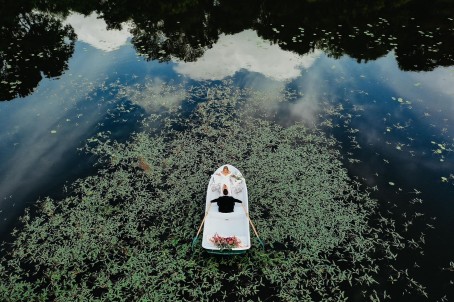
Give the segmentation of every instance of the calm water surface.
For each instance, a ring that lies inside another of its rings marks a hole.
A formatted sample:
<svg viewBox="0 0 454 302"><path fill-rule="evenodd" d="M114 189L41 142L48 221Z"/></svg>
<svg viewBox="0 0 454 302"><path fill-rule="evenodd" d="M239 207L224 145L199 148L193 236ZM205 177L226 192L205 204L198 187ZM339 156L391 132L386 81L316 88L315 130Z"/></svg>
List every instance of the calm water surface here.
<svg viewBox="0 0 454 302"><path fill-rule="evenodd" d="M417 256L421 279L437 301L452 294L454 276L443 270L454 258L454 159L454 51L447 45L454 45L454 5L444 1L433 1L430 13L416 0L376 7L352 2L348 10L328 1L286 6L250 3L230 5L217 1L170 8L161 7L152 13L142 13L151 4L141 3L134 12L110 1L97 5L62 7L44 2L37 7L9 5L3 14L0 50L0 130L0 227L2 239L9 240L9 234L23 211L42 196L62 196L63 185L94 172L94 159L79 151L87 139L101 131L110 130L114 138L125 141L131 133L140 129L140 120L158 109L118 96L121 89L142 85L159 94L168 83L184 91L200 85L211 86L228 79L234 86L266 91L280 99L286 89L296 92L291 107L282 109L281 121L304 121L309 124L321 118L327 103L341 111L325 129L341 142L345 163L352 177L371 187L382 208L397 215L402 223L414 223L413 235L425 238L424 254ZM176 90L169 102L184 102ZM424 213L422 218L413 216Z"/></svg>

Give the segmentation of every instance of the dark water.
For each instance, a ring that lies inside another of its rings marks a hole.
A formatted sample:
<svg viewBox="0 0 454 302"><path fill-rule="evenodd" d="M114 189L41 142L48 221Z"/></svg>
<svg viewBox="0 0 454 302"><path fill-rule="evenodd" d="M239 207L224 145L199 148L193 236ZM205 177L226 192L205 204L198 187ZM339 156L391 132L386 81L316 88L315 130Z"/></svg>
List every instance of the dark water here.
<svg viewBox="0 0 454 302"><path fill-rule="evenodd" d="M212 85L229 78L235 86L267 91L279 98L285 88L295 90L298 94L291 108L283 110L282 120L314 121L320 114L325 103L342 106L342 116L335 117L325 130L342 142L345 163L353 177L372 187L384 209L402 217L402 223L411 221L409 233L425 239L424 255L417 256L421 282L427 285L434 301L452 294L454 275L444 269L454 260L454 174L454 129L454 2L438 1L387 1L368 5L360 1L302 1L298 5L292 2L214 1L183 2L135 1L126 4L120 1L59 3L45 1L2 4L0 15L0 173L0 227L3 240L10 240L8 235L25 207L32 206L39 197L61 195L63 186L77 178L94 172L94 159L77 150L85 145L85 140L103 130L111 131L113 137L123 140L140 127L140 119L154 110L144 105L131 105L128 100L117 96L120 89L137 85L150 85L152 91L160 91L166 82L181 86L184 91L198 85ZM415 212L425 215L410 218Z"/></svg>

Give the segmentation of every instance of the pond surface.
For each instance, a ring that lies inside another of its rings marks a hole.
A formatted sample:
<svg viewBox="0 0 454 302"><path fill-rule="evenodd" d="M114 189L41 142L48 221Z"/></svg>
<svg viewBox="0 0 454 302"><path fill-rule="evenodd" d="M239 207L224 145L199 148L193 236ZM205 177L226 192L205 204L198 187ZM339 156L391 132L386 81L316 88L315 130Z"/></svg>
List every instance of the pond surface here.
<svg viewBox="0 0 454 302"><path fill-rule="evenodd" d="M424 1L401 1L372 5L351 1L344 7L336 1L303 1L298 5L288 2L271 3L212 1L178 3L135 1L134 10L114 0L95 4L54 4L43 1L38 4L10 4L1 12L0 59L0 227L2 240L11 240L10 233L25 209L46 196L64 197L63 187L78 178L96 173L95 158L80 151L89 139L101 131L110 131L113 139L124 141L142 127L141 121L151 114L169 111L180 106L189 113L192 105L184 102L188 93L204 86L206 95L199 97L209 99L219 85L255 90L274 98L274 107L280 109L274 120L283 125L299 120L308 125L322 125L325 132L340 141L344 164L353 178L370 187L383 212L393 212L410 235L425 240L422 254L415 256L420 267L418 278L428 289L432 301L442 301L452 295L454 275L447 269L454 260L454 155L454 18L454 6L451 2L436 0L427 5ZM285 98L292 101L281 108L280 100ZM139 87L143 92L142 96L130 92ZM335 108L331 114L327 108Z"/></svg>

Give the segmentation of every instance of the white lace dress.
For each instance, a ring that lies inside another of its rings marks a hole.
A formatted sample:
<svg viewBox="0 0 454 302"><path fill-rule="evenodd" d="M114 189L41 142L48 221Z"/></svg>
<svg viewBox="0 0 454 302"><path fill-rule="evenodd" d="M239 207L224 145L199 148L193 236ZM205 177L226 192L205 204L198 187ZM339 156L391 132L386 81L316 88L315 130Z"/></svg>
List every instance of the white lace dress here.
<svg viewBox="0 0 454 302"><path fill-rule="evenodd" d="M228 196L229 195L232 196L241 192L242 190L242 183L243 179L241 174L237 175L232 173L225 175L222 173L216 173L212 175L212 181L211 188L213 192L217 191L221 196L222 192L222 189L224 185L226 185L229 192Z"/></svg>

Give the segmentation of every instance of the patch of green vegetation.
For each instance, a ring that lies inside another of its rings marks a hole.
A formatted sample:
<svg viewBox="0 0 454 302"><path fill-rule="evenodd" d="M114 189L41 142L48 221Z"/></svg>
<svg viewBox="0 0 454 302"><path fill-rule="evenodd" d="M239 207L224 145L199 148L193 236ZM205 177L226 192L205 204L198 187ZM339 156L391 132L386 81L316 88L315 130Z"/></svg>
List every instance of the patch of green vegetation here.
<svg viewBox="0 0 454 302"><path fill-rule="evenodd" d="M309 127L297 122L282 126L272 120L273 107L264 94L225 87L212 94L213 99L199 104L190 116L185 118L178 114L154 115L144 121L144 131L133 135L126 144L109 140L109 133L102 133L87 142L87 150L99 158L99 174L76 181L62 200L45 199L40 201L37 215L26 213L22 218L23 228L15 233L15 240L10 252L0 261L0 299L4 301L183 301L293 301L345 301L359 287L366 301L389 297L379 279L383 271L390 271L391 280L407 280L418 291L424 294L424 288L408 276L393 268L397 253L405 246L403 237L396 232L394 221L387 218L376 219L377 204L357 181L351 180L341 162L338 143L316 127ZM241 170L248 184L251 216L266 246L266 252L254 247L244 256L222 257L208 255L200 246L192 255L191 241L203 215L206 187L212 172L224 163L232 164Z"/></svg>

